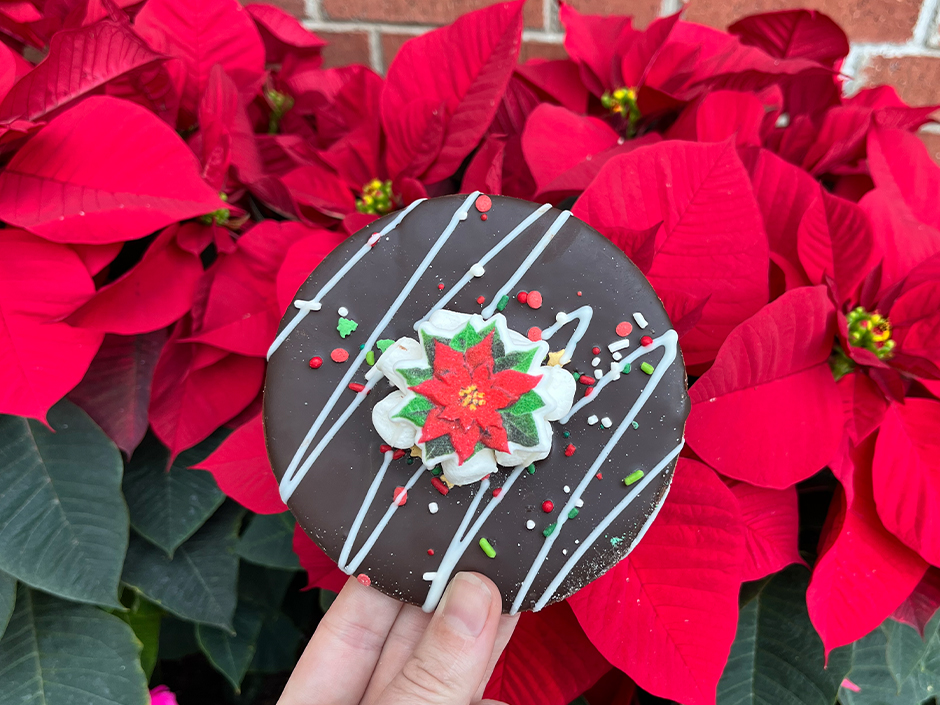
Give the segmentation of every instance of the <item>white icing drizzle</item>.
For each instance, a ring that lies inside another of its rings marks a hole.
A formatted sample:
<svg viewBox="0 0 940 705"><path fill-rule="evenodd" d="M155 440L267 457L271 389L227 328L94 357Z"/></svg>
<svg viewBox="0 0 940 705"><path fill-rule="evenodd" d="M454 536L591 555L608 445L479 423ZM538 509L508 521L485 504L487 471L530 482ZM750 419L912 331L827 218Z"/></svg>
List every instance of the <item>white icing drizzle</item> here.
<svg viewBox="0 0 940 705"><path fill-rule="evenodd" d="M485 272L484 267L490 261L546 212L552 208L551 204L543 204L514 228L463 275L457 283L447 291L439 301L430 309L426 315L415 323L414 328L417 331L421 324L427 321L433 313L442 308L474 278L480 276Z"/></svg>
<svg viewBox="0 0 940 705"><path fill-rule="evenodd" d="M380 536L391 519L400 506L397 502L392 501L382 518L376 526L365 543L348 565L342 568L343 571L350 575L354 573ZM409 479L403 488L406 492L411 489L423 473L428 468L422 464L419 468Z"/></svg>
<svg viewBox="0 0 940 705"><path fill-rule="evenodd" d="M521 465L514 468L503 485L499 494L491 498L468 532L466 527L476 510L489 485L489 479L483 480L457 531L454 535L441 561L422 608L427 613L435 609L442 595L450 576L459 560L473 541L485 522L509 491L526 466Z"/></svg>
<svg viewBox="0 0 940 705"><path fill-rule="evenodd" d="M371 389L378 378L369 381L364 391L359 393L354 401L299 469L297 467L327 417L375 344L382 333L409 295L454 231L461 220L461 215L465 215L480 192L476 191L468 196L452 217L448 225L435 242L364 344L356 358L352 361L344 375L312 425L292 459L280 483L280 493L283 501L287 502L294 491L324 448L362 400L367 390Z"/></svg>
<svg viewBox="0 0 940 705"><path fill-rule="evenodd" d="M308 301L299 300L294 302L295 307L299 309L292 319L277 336L269 348L267 354L268 360L311 310L320 310L321 300L371 249L376 242L399 225L408 214L422 202L426 200L422 198L415 201L404 209L387 225L378 233L372 236L317 293L312 300Z"/></svg>
<svg viewBox="0 0 940 705"><path fill-rule="evenodd" d="M668 350L659 366L673 362L669 359L670 349L674 358L678 337L674 330L670 330L654 339L651 345L641 347L629 355L619 364L621 371L626 365L631 363L638 358L662 346ZM620 378L620 375L610 374L600 379L594 389L593 393L578 400L560 421L561 424L565 424L582 408L595 401L605 387L610 383ZM654 377L659 370L658 366L654 372Z"/></svg>
<svg viewBox="0 0 940 705"><path fill-rule="evenodd" d="M394 452L390 450L384 453L384 460L378 472L372 482L369 488L365 498L355 518L341 552L338 562L339 567L345 565L366 514L372 503L389 465L393 458Z"/></svg>
<svg viewBox="0 0 940 705"><path fill-rule="evenodd" d="M608 527L665 468L673 459L677 457L684 444L684 439L664 458L652 469L631 490L601 521L568 559L562 568L553 579L535 605L534 612L542 609L577 563ZM631 544L631 549L643 535L655 516L651 516L643 528L642 532Z"/></svg>
<svg viewBox="0 0 940 705"><path fill-rule="evenodd" d="M676 357L678 336L675 331L669 330L658 339L664 350L663 356L641 393L624 419L616 429L595 460L586 472L571 496L560 511L555 531L547 537L531 566L512 604L510 614L517 613L535 578L568 519L568 514L582 496L584 491L620 440L638 413L645 405ZM550 600L551 593L546 592L542 597ZM590 397L595 397L601 392L599 388ZM648 352L654 348L650 346L643 349ZM568 417L576 411L574 407Z"/></svg>
<svg viewBox="0 0 940 705"><path fill-rule="evenodd" d="M566 314L560 319L556 315L556 323L542 331L542 340L549 340L559 329L574 319L578 319L578 324L568 341L563 349L562 364L569 363L574 354L577 344L582 338L586 332L591 322L593 315L593 307L586 305Z"/></svg>
<svg viewBox="0 0 940 705"><path fill-rule="evenodd" d="M507 295L547 247L564 224L571 215L571 211L563 211L555 220L526 258L500 290L494 296L492 300L482 311L482 316L487 319L495 312L496 307L502 296Z"/></svg>

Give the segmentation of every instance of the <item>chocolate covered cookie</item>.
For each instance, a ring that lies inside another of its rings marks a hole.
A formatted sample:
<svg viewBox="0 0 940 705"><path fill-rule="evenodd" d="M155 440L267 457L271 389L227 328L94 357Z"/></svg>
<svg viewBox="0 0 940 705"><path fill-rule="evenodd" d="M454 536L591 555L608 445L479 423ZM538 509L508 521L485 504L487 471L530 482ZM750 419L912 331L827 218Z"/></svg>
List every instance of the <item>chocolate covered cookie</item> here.
<svg viewBox="0 0 940 705"><path fill-rule="evenodd" d="M689 410L686 375L676 335L652 286L618 248L567 211L510 198L476 193L418 201L369 225L331 253L300 288L271 348L264 397L264 421L268 452L285 501L308 534L346 572L394 597L434 609L449 579L459 570L482 571L500 587L506 612L540 608L570 595L623 558L649 527L668 491Z"/></svg>

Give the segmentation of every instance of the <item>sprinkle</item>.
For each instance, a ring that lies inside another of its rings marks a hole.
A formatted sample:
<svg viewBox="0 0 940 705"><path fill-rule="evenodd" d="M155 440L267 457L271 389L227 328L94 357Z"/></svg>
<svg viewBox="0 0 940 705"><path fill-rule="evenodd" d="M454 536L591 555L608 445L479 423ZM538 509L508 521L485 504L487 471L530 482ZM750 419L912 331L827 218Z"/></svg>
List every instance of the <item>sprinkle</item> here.
<svg viewBox="0 0 940 705"><path fill-rule="evenodd" d="M569 511L568 516L569 519L574 519L579 513L579 509L575 508L573 508Z"/></svg>
<svg viewBox="0 0 940 705"><path fill-rule="evenodd" d="M562 434L564 438L569 438L570 436L570 431L565 430Z"/></svg>
<svg viewBox="0 0 940 705"><path fill-rule="evenodd" d="M592 348L592 354L595 355L595 356L600 354L601 350L599 347L596 346Z"/></svg>
<svg viewBox="0 0 940 705"><path fill-rule="evenodd" d="M555 317L555 321L560 325L567 323L568 319L567 313L563 311L559 311Z"/></svg>
<svg viewBox="0 0 940 705"><path fill-rule="evenodd" d="M609 373L615 382L620 376L621 371L620 369L620 365L615 362L610 362L610 369Z"/></svg>
<svg viewBox="0 0 940 705"><path fill-rule="evenodd" d="M409 465L413 465L415 461L415 458L413 457L408 457L406 461L407 464Z"/></svg>
<svg viewBox="0 0 940 705"><path fill-rule="evenodd" d="M539 309L543 302L541 293L537 291L532 291L528 293L526 304L533 309Z"/></svg>
<svg viewBox="0 0 940 705"><path fill-rule="evenodd" d="M492 492L493 497L497 497L502 493L502 489L501 487L499 488L495 488Z"/></svg>
<svg viewBox="0 0 940 705"><path fill-rule="evenodd" d="M630 362L625 362L622 368L622 372L623 374L627 374L631 373L632 367Z"/></svg>
<svg viewBox="0 0 940 705"><path fill-rule="evenodd" d="M616 334L622 338L628 336L632 331L632 326L628 321L623 321L618 323L615 329Z"/></svg>
<svg viewBox="0 0 940 705"><path fill-rule="evenodd" d="M497 310L501 312L505 309L508 304L509 300L509 295L503 295L497 304Z"/></svg>
<svg viewBox="0 0 940 705"><path fill-rule="evenodd" d="M541 506L543 512L548 513L552 512L554 508L554 503L550 500L545 500Z"/></svg>
<svg viewBox="0 0 940 705"><path fill-rule="evenodd" d="M358 323L350 319L341 317L338 321L337 328L342 338L345 338L358 328Z"/></svg>
<svg viewBox="0 0 940 705"><path fill-rule="evenodd" d="M601 472L599 472L595 474L596 479L601 480L603 479L603 476Z"/></svg>
<svg viewBox="0 0 940 705"><path fill-rule="evenodd" d="M430 502L428 505L428 511L432 514L436 514L439 510L439 505L435 502Z"/></svg>
<svg viewBox="0 0 940 705"><path fill-rule="evenodd" d="M422 577L424 581L432 582L436 577L437 573L435 571L431 571L429 572L425 572Z"/></svg>
<svg viewBox="0 0 940 705"><path fill-rule="evenodd" d="M486 215L485 213L480 216L481 221L486 221L487 219L487 213Z"/></svg>
<svg viewBox="0 0 940 705"><path fill-rule="evenodd" d="M481 295L476 300L478 304L482 305L485 301L485 296Z"/></svg>
<svg viewBox="0 0 940 705"><path fill-rule="evenodd" d="M348 315L349 311L346 307L341 306L338 310L337 312L340 317L344 317Z"/></svg>
<svg viewBox="0 0 940 705"><path fill-rule="evenodd" d="M637 324L641 329L645 329L647 327L648 323L643 314L639 312L634 312L633 317Z"/></svg>
<svg viewBox="0 0 940 705"><path fill-rule="evenodd" d="M482 213L485 213L490 210L492 206L492 202L491 198L487 195L483 194L478 197L475 201L475 206L478 211Z"/></svg>
<svg viewBox="0 0 940 705"><path fill-rule="evenodd" d="M375 356L374 352L375 351L369 350L366 355L366 362L371 366L375 364Z"/></svg>
<svg viewBox="0 0 940 705"><path fill-rule="evenodd" d="M594 357L591 363L591 367L595 367L599 366L601 361L599 357ZM595 355L597 354L596 352Z"/></svg>
<svg viewBox="0 0 940 705"><path fill-rule="evenodd" d="M432 477L431 482L435 489L441 494L445 496L448 494L449 490L443 481L438 477Z"/></svg>
<svg viewBox="0 0 940 705"><path fill-rule="evenodd" d="M481 538L479 541L479 545L487 557L491 558L491 559L496 557L496 552L490 543L486 538Z"/></svg>
<svg viewBox="0 0 940 705"><path fill-rule="evenodd" d="M581 297L582 295L582 291L577 291L576 293L578 297Z"/></svg>
<svg viewBox="0 0 940 705"><path fill-rule="evenodd" d="M439 283L438 285L438 289L440 290L444 290L445 286L443 283Z"/></svg>
<svg viewBox="0 0 940 705"><path fill-rule="evenodd" d="M348 360L350 354L345 349L341 348L336 348L331 352L330 356L333 361L337 363L342 363Z"/></svg>
<svg viewBox="0 0 940 705"><path fill-rule="evenodd" d="M592 385L596 384L596 380L594 378L587 375L580 375L578 381L583 384L588 385Z"/></svg>
<svg viewBox="0 0 940 705"><path fill-rule="evenodd" d="M567 494L570 493L570 486L566 485L563 487L563 491Z"/></svg>
<svg viewBox="0 0 940 705"><path fill-rule="evenodd" d="M612 356L615 361L618 361L622 359L622 354L619 352L613 352Z"/></svg>
<svg viewBox="0 0 940 705"><path fill-rule="evenodd" d="M588 417L587 422L589 425L595 425L599 420L598 416L594 415L592 415Z"/></svg>
<svg viewBox="0 0 940 705"><path fill-rule="evenodd" d="M534 326L528 329L527 336L530 341L537 342L542 339L542 332L540 328Z"/></svg>
<svg viewBox="0 0 940 705"><path fill-rule="evenodd" d="M643 336L640 340L641 345L645 347L652 345L653 341L651 337L649 336Z"/></svg>
<svg viewBox="0 0 940 705"><path fill-rule="evenodd" d="M624 480L624 484L629 486L635 483L641 479L645 474L643 470L637 470L628 475Z"/></svg>
<svg viewBox="0 0 940 705"><path fill-rule="evenodd" d="M575 452L577 447L569 443L565 449L564 453L567 457L571 457Z"/></svg>
<svg viewBox="0 0 940 705"><path fill-rule="evenodd" d="M567 555L567 549L562 549L562 553L563 555Z"/></svg>
<svg viewBox="0 0 940 705"><path fill-rule="evenodd" d="M644 361L641 365L641 370L648 375L651 375L655 369L652 364Z"/></svg>
<svg viewBox="0 0 940 705"><path fill-rule="evenodd" d="M579 508L583 507L584 503L584 501L583 500L579 498L580 499L576 500L575 506L578 508Z"/></svg>
<svg viewBox="0 0 940 705"><path fill-rule="evenodd" d="M609 428L612 426L612 422L610 418L608 417L604 417L601 421L601 425L605 428Z"/></svg>
<svg viewBox="0 0 940 705"><path fill-rule="evenodd" d="M634 420L631 425L634 429L638 429L639 425L639 423L638 422Z"/></svg>
<svg viewBox="0 0 940 705"><path fill-rule="evenodd" d="M557 524L553 522L546 527L543 531L543 536L548 537L556 530Z"/></svg>
<svg viewBox="0 0 940 705"><path fill-rule="evenodd" d="M367 587L371 586L371 579L367 575L363 573L358 575L356 579L361 584Z"/></svg>
<svg viewBox="0 0 940 705"><path fill-rule="evenodd" d="M595 388L593 386L589 386L585 388L584 395L582 396L586 397L589 396L594 392Z"/></svg>
<svg viewBox="0 0 940 705"><path fill-rule="evenodd" d="M389 339L379 339L376 344L380 351L383 353L396 341Z"/></svg>
<svg viewBox="0 0 940 705"><path fill-rule="evenodd" d="M580 377L581 375L580 373L576 371L572 371L572 374L576 382Z"/></svg>
<svg viewBox="0 0 940 705"><path fill-rule="evenodd" d="M442 470L440 466L434 466L430 471L433 476L438 477L442 475Z"/></svg>
<svg viewBox="0 0 940 705"><path fill-rule="evenodd" d="M310 369L317 369L321 367L323 362L322 358L318 356L310 358L309 365Z"/></svg>
<svg viewBox="0 0 940 705"><path fill-rule="evenodd" d="M363 345L365 344L360 344L359 347L360 350L363 350L365 346Z"/></svg>
<svg viewBox="0 0 940 705"><path fill-rule="evenodd" d="M619 537L613 537L609 540L612 546L616 546L622 543L623 539Z"/></svg>
<svg viewBox="0 0 940 705"><path fill-rule="evenodd" d="M524 291L517 292L516 298L519 303L524 304L527 302L528 296L528 292Z"/></svg>
<svg viewBox="0 0 940 705"><path fill-rule="evenodd" d="M395 449L393 453L393 460L398 460L405 456L407 452L403 449Z"/></svg>
<svg viewBox="0 0 940 705"><path fill-rule="evenodd" d="M380 446L380 450L383 454L392 450L391 446L387 444L381 444Z"/></svg>
<svg viewBox="0 0 940 705"><path fill-rule="evenodd" d="M294 301L294 307L301 310L320 311L322 306L320 302L303 300L298 299Z"/></svg>
<svg viewBox="0 0 940 705"><path fill-rule="evenodd" d="M393 501L396 505L401 506L405 505L407 501L408 492L403 486L399 486L394 489L393 495Z"/></svg>
<svg viewBox="0 0 940 705"><path fill-rule="evenodd" d="M534 463L529 465L526 469L526 470L529 474L534 475L536 471L536 469Z"/></svg>
<svg viewBox="0 0 940 705"><path fill-rule="evenodd" d="M434 554L434 550L433 548L429 548L428 550L427 548L427 553L429 556L433 556Z"/></svg>
<svg viewBox="0 0 940 705"><path fill-rule="evenodd" d="M470 270L470 274L474 277L481 277L485 273L485 269L481 264L477 263L477 264L473 265Z"/></svg>
<svg viewBox="0 0 940 705"><path fill-rule="evenodd" d="M372 234L367 242L370 248L374 248L379 241L381 237L381 233L376 232Z"/></svg>
<svg viewBox="0 0 940 705"><path fill-rule="evenodd" d="M358 383L349 383L348 388L357 393L362 393L365 389L365 385Z"/></svg>
<svg viewBox="0 0 940 705"><path fill-rule="evenodd" d="M527 520L526 524L526 528L531 531L535 528L536 524L533 520L529 519L531 520Z"/></svg>
<svg viewBox="0 0 940 705"><path fill-rule="evenodd" d="M620 350L628 348L630 343L629 339L625 338L608 345L608 350L612 353L616 352Z"/></svg>
<svg viewBox="0 0 940 705"><path fill-rule="evenodd" d="M602 372L604 371L599 368L595 368L597 369L594 369L594 376L597 380L598 379L602 378L604 373Z"/></svg>

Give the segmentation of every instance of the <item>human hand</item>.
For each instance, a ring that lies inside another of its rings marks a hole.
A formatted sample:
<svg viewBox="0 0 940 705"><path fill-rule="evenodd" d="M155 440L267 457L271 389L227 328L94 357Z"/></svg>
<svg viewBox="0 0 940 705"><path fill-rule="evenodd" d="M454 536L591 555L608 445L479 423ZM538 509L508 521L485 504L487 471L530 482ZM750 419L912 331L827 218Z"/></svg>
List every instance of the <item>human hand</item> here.
<svg viewBox="0 0 940 705"><path fill-rule="evenodd" d="M508 642L519 616L501 616L501 600L494 582L476 573L458 573L448 586L434 615L426 614L418 607L397 601L350 578L321 621L284 690L278 705L467 705L471 703L495 705L495 701L480 700L498 658Z"/></svg>

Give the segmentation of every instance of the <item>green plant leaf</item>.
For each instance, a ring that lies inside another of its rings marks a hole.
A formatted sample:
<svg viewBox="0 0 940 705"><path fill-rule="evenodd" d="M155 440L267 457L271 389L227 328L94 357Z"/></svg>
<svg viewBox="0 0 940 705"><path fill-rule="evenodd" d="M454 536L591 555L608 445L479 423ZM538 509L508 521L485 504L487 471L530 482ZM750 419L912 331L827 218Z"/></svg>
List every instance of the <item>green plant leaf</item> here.
<svg viewBox="0 0 940 705"><path fill-rule="evenodd" d="M538 351L537 347L527 351L519 352L512 352L495 359L494 372L498 372L508 370L513 370L525 373L528 373L531 366Z"/></svg>
<svg viewBox="0 0 940 705"><path fill-rule="evenodd" d="M499 411L504 427L507 433L508 441L527 447L531 447L537 445L539 440L537 427L532 417L531 413L526 415L515 415L506 411Z"/></svg>
<svg viewBox="0 0 940 705"><path fill-rule="evenodd" d="M303 635L300 631L286 615L281 612L277 612L264 620L262 627L257 639L255 655L249 667L249 671L268 674L277 673L290 670L295 666L298 658L297 650Z"/></svg>
<svg viewBox="0 0 940 705"><path fill-rule="evenodd" d="M257 565L286 570L300 570L299 561L292 547L293 538L296 521L290 512L284 512L279 514L254 516L238 542L236 552L244 560Z"/></svg>
<svg viewBox="0 0 940 705"><path fill-rule="evenodd" d="M188 469L205 459L221 442L228 432L217 433L196 446L180 454L168 468L169 450L150 432L135 452L125 471L123 488L130 514L130 522L134 530L170 555L203 524L222 503L225 498L210 472Z"/></svg>
<svg viewBox="0 0 940 705"><path fill-rule="evenodd" d="M407 368L396 370L402 375L406 382L407 386L411 387L419 385L433 376L433 372L431 368L413 367L415 368Z"/></svg>
<svg viewBox="0 0 940 705"><path fill-rule="evenodd" d="M238 561L235 551L243 510L230 503L219 509L192 537L178 548L171 559L163 551L139 536L132 535L124 568L123 581L149 599L180 618L231 630L236 603L236 592Z"/></svg>
<svg viewBox="0 0 940 705"><path fill-rule="evenodd" d="M530 390L522 395L513 405L506 410L509 414L517 416L529 415L541 407L545 406L544 402L538 393Z"/></svg>
<svg viewBox="0 0 940 705"><path fill-rule="evenodd" d="M15 579L3 573L0 573L0 637L1 639L14 609L17 583Z"/></svg>
<svg viewBox="0 0 940 705"><path fill-rule="evenodd" d="M752 592L748 601L741 607L737 632L725 670L718 684L717 705L832 705L835 701L841 682L851 665L851 650L847 648L831 651L827 667L824 656L824 647L809 619L805 599L810 573L803 567L794 566L781 572Z"/></svg>
<svg viewBox="0 0 940 705"><path fill-rule="evenodd" d="M157 662L160 640L160 629L164 611L135 592L130 590L125 590L122 600L127 609L120 611L112 611L114 615L129 625L142 646L140 657L141 666L148 680L151 676Z"/></svg>
<svg viewBox="0 0 940 705"><path fill-rule="evenodd" d="M424 425L429 412L434 407L424 396L416 395L403 409L394 416L404 418L420 428Z"/></svg>
<svg viewBox="0 0 940 705"><path fill-rule="evenodd" d="M15 610L0 644L0 705L150 705L146 678L139 661L140 645L129 626L116 617L96 607L64 601L19 584Z"/></svg>
<svg viewBox="0 0 940 705"><path fill-rule="evenodd" d="M905 681L917 674L940 673L940 666L937 662L940 657L940 616L936 616L926 626L923 638L910 626L888 619L881 626L887 639L886 656L887 663L898 689L902 689ZM939 687L934 693L940 692Z"/></svg>
<svg viewBox="0 0 940 705"><path fill-rule="evenodd" d="M48 421L55 433L37 421L13 416L0 416L0 466L3 470L3 489L0 493L0 570L31 586L67 599L119 608L118 583L128 540L128 511L121 494L122 459L116 446L82 410L65 399L49 411Z"/></svg>
<svg viewBox="0 0 940 705"><path fill-rule="evenodd" d="M167 614L162 620L159 638L159 659L178 659L200 651L195 635L195 624L175 617Z"/></svg>

